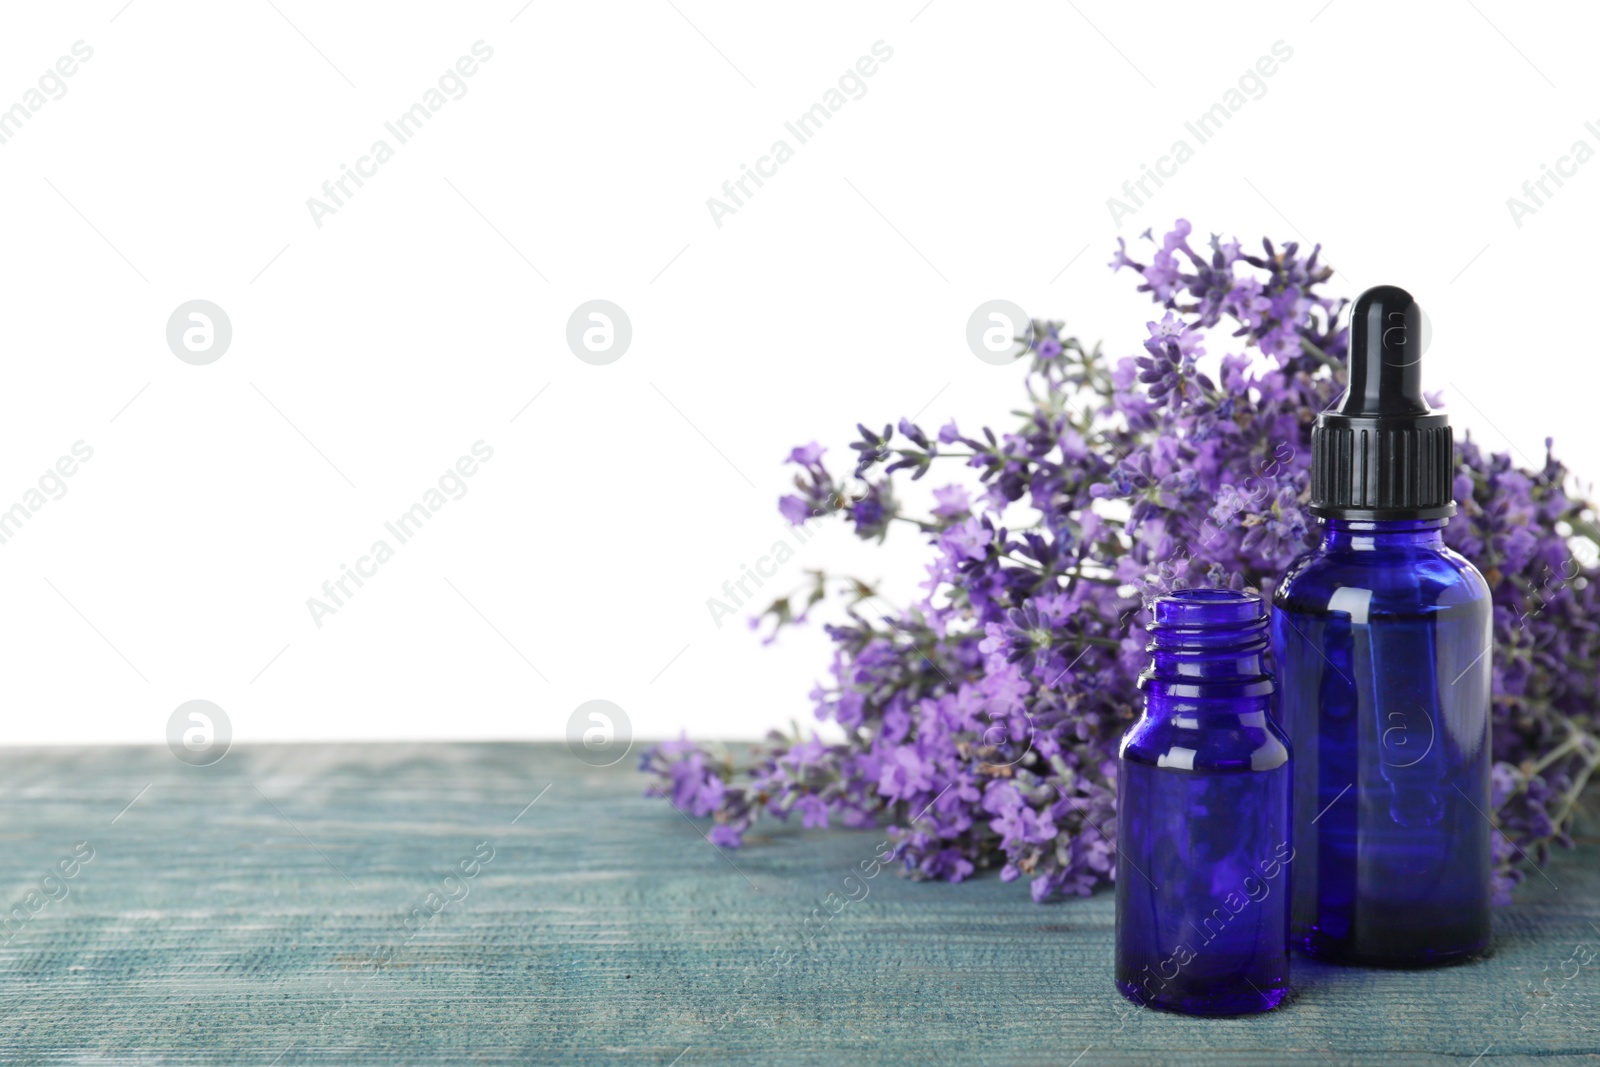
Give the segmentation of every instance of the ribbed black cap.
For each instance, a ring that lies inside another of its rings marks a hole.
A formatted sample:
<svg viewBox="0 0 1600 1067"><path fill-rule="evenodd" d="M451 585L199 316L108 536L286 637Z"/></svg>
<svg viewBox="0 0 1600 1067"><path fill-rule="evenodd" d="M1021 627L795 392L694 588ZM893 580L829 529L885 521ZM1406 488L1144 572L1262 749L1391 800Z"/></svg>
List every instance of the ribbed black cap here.
<svg viewBox="0 0 1600 1067"><path fill-rule="evenodd" d="M1321 413L1313 430L1311 512L1329 518L1378 521L1441 518L1453 515L1453 436L1445 415L1432 412L1422 395L1420 366L1423 337L1420 308L1408 293L1394 286L1379 286L1363 292L1352 307L1349 335L1348 389L1339 410Z"/></svg>

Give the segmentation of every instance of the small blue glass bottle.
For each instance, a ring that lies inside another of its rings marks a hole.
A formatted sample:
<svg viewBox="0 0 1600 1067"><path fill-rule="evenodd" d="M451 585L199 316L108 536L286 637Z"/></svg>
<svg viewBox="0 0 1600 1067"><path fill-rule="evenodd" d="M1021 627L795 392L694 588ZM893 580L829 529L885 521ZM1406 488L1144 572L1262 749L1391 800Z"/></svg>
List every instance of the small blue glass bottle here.
<svg viewBox="0 0 1600 1067"><path fill-rule="evenodd" d="M1212 589L1180 591L1155 600L1149 648L1153 659L1138 683L1145 694L1145 713L1124 735L1119 754L1116 907L1116 984L1125 997L1143 1006L1198 1015L1235 1015L1271 1010L1289 990L1288 923L1290 844L1290 756L1286 741L1273 720L1274 679L1263 663L1268 644L1265 604L1254 594Z"/></svg>
<svg viewBox="0 0 1600 1067"><path fill-rule="evenodd" d="M1467 560L1443 546L1442 529L1454 510L1452 436L1444 415L1431 412L1420 390L1421 313L1408 293L1383 285L1363 293L1352 308L1348 392L1339 410L1321 414L1313 434L1311 509L1323 527L1320 546L1293 563L1274 595L1273 646L1282 687L1282 723L1295 748L1295 869L1291 938L1308 954L1335 962L1373 966L1412 967L1451 963L1482 952L1490 935L1489 715L1492 608L1487 582Z"/></svg>

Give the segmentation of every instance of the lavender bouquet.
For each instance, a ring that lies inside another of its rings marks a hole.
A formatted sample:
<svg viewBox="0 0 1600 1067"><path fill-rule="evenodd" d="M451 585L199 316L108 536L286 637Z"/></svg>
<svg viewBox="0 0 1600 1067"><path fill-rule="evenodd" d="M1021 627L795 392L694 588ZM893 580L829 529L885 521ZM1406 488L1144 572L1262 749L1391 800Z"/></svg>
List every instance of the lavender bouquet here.
<svg viewBox="0 0 1600 1067"><path fill-rule="evenodd" d="M773 636L834 596L843 601L840 621L825 626L834 644L830 682L813 690L817 717L843 728L844 743L774 732L741 769L723 748L674 740L647 750L641 768L656 778L651 790L693 816L714 818L710 841L736 848L757 818L799 816L805 827L886 825L898 857L912 876L958 880L995 865L1006 882L1028 875L1034 900L1090 892L1114 875L1115 743L1139 710L1148 599L1176 587L1253 588L1269 598L1276 576L1315 539L1307 507L1311 425L1341 395L1346 333L1337 323L1345 301L1322 292L1332 270L1292 242L1253 254L1215 237L1198 253L1184 219L1140 263L1121 240L1111 268L1131 271L1163 313L1149 324L1144 354L1111 362L1051 322L1034 322L1019 344L1030 362L1022 421L1009 432L965 432L953 422L933 432L906 420L877 432L860 425L853 470L841 479L815 443L792 450L796 489L778 507L793 525L841 515L861 538L883 540L892 524L911 524L932 546L923 596L908 608L888 606L869 584L813 571L808 586L767 609ZM1495 897L1501 902L1554 841L1567 846L1574 808L1600 757L1596 712L1600 635L1600 570L1574 553L1600 543L1592 505L1567 495L1567 470L1548 453L1540 470L1520 469L1507 453L1485 455L1469 437L1457 444L1456 514L1445 540L1476 563L1494 589L1493 774ZM938 461L967 467L968 480L933 489L930 513L907 515L895 491L897 476L922 479ZM1196 366L1209 344L1224 350L1215 380Z"/></svg>

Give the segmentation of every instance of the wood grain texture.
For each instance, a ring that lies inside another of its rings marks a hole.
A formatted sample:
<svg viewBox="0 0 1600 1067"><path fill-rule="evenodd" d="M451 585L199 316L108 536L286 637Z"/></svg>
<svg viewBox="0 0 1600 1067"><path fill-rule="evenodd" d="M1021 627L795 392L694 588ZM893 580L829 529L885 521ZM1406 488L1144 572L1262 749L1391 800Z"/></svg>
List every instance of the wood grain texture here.
<svg viewBox="0 0 1600 1067"><path fill-rule="evenodd" d="M1600 950L1600 849L1591 841L1532 878L1514 907L1498 911L1492 956L1474 964L1427 973L1343 970L1296 959L1294 999L1269 1016L1207 1022L1126 1009L1110 985L1111 896L1034 906L1023 886L984 877L960 886L910 882L891 872L847 884L882 835L782 828L738 853L721 853L665 801L645 799L631 758L608 770L589 770L556 744L240 747L212 768L186 768L162 748L0 750L1 907L28 915L0 937L0 1064L515 1064L672 1065L1008 1064L1346 1065L1600 1062L1600 964L1573 952ZM43 882L81 841L94 851L69 880ZM468 879L459 864L493 850Z"/></svg>

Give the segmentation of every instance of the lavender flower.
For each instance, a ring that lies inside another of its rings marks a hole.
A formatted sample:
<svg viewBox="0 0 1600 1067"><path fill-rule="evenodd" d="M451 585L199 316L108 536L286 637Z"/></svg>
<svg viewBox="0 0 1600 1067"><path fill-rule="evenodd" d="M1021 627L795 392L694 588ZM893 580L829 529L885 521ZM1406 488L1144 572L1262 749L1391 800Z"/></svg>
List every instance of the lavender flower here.
<svg viewBox="0 0 1600 1067"><path fill-rule="evenodd" d="M643 754L654 792L693 817L712 817L711 842L735 848L756 819L799 813L803 827L884 825L909 875L958 881L993 866L1005 882L1028 876L1035 901L1090 892L1114 877L1115 743L1141 706L1136 680L1146 661L1144 596L1198 584L1265 591L1315 536L1307 505L1311 423L1341 392L1346 333L1337 323L1344 301L1321 291L1332 270L1292 241L1253 253L1213 235L1200 253L1182 219L1140 261L1120 240L1111 268L1131 271L1161 310L1141 353L1112 362L1050 322L1033 323L1025 408L1011 432L964 433L953 421L932 433L908 420L859 432L848 482L835 477L816 442L792 450L796 489L778 507L791 524L840 514L863 539L882 540L896 521L916 526L930 546L924 597L901 611L878 602L872 585L816 572L807 588L768 608L775 635L829 596L843 598L843 618L824 627L834 646L829 680L812 691L816 716L843 729L843 743L774 733L742 771L724 751L683 740L661 743ZM1480 566L1495 594L1492 724L1495 892L1501 901L1553 844L1568 845L1573 810L1599 760L1600 569L1579 559L1581 540L1600 544L1593 505L1567 495L1567 470L1549 454L1539 471L1519 469L1508 454L1485 455L1469 437L1458 443L1455 516L1445 539ZM928 515L907 514L894 490L899 473L921 479L936 462L965 469L970 479L938 487ZM1198 370L1207 345L1222 350L1216 377Z"/></svg>

